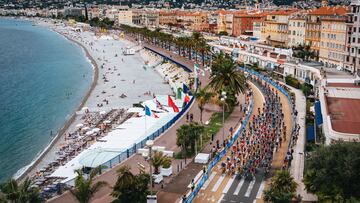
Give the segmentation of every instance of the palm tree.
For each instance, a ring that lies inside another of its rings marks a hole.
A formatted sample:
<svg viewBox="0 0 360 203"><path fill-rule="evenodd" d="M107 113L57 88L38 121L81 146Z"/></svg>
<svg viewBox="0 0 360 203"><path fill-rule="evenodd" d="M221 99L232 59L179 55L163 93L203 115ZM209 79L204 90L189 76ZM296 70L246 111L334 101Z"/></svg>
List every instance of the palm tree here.
<svg viewBox="0 0 360 203"><path fill-rule="evenodd" d="M155 151L151 160L151 164L153 165L154 169L154 174L159 174L159 167L162 166L167 166L171 165L171 159L163 154L162 152Z"/></svg>
<svg viewBox="0 0 360 203"><path fill-rule="evenodd" d="M107 184L105 181L99 181L95 183L94 182L94 177L100 172L101 168L97 167L90 172L88 179L84 178L83 173L84 172L80 169L76 170L77 176L75 180L75 188L70 190L71 194L81 203L89 203L94 194Z"/></svg>
<svg viewBox="0 0 360 203"><path fill-rule="evenodd" d="M38 192L40 192L38 188L32 187L32 181L28 178L26 178L20 185L16 180L12 179L0 185L0 189L1 193L3 193L2 197L0 198L0 202L2 201L16 203L34 203L41 202L40 193Z"/></svg>
<svg viewBox="0 0 360 203"><path fill-rule="evenodd" d="M208 91L204 88L199 88L195 95L196 96L196 100L198 104L198 107L200 111L200 122L203 123L202 119L203 115L204 105L210 101L212 96L213 96L213 93Z"/></svg>
<svg viewBox="0 0 360 203"><path fill-rule="evenodd" d="M268 202L277 202L282 203L291 202L292 198L295 197L295 193L297 186L297 184L291 176L288 170L281 170L277 171L270 184L270 188L268 190L264 191L264 200Z"/></svg>
<svg viewBox="0 0 360 203"><path fill-rule="evenodd" d="M145 202L146 200L146 195L150 192L148 191L148 187L150 180L150 175L145 173L141 170L139 175L133 175L131 171L129 166L123 166L117 171L118 175L118 179L113 188L113 192L110 194L116 199L112 202L114 203L133 202Z"/></svg>
<svg viewBox="0 0 360 203"><path fill-rule="evenodd" d="M182 147L182 150L186 152L186 153L189 152L188 149L189 145L191 148L191 152L195 152L195 150L196 142L203 133L204 131L204 126L200 125L197 123L189 123L191 124L186 124L177 129L177 138L176 143L177 145Z"/></svg>
<svg viewBox="0 0 360 203"><path fill-rule="evenodd" d="M229 89L236 95L244 92L246 88L246 79L244 75L238 70L236 65L229 55L225 55L225 54L221 52L222 53L218 54L214 57L214 60L211 68L212 72L211 71L209 86L216 92L221 92L222 90Z"/></svg>

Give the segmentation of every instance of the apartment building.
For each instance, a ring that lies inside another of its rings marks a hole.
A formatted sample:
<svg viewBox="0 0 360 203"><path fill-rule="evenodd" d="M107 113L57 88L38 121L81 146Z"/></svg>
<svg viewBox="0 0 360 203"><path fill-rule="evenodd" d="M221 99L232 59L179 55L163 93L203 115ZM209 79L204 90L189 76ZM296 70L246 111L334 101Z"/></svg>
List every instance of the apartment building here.
<svg viewBox="0 0 360 203"><path fill-rule="evenodd" d="M321 23L323 19L336 18L336 16L342 16L346 14L347 12L347 8L338 6L339 7L321 7L317 9L310 11L309 12L306 18L305 44L310 45L312 50L315 51L316 55L319 56L320 51L321 29Z"/></svg>
<svg viewBox="0 0 360 203"><path fill-rule="evenodd" d="M348 56L346 57L345 64L345 69L353 73L355 73L359 74L360 72L360 0L352 0L351 2L349 11L348 16L347 26L348 30L347 48Z"/></svg>
<svg viewBox="0 0 360 203"><path fill-rule="evenodd" d="M182 11L180 13L180 10L177 14L177 18L176 19L179 24L186 29L192 31L208 31L209 29L208 16L207 12L199 11L194 12Z"/></svg>
<svg viewBox="0 0 360 203"><path fill-rule="evenodd" d="M176 14L177 14L176 10L160 10L159 13L159 24L162 25L176 25L177 23L176 18Z"/></svg>
<svg viewBox="0 0 360 203"><path fill-rule="evenodd" d="M253 23L262 21L266 16L266 14L264 13L252 13L244 11L242 11L234 13L233 18L233 36L248 35L252 35L253 33Z"/></svg>
<svg viewBox="0 0 360 203"><path fill-rule="evenodd" d="M125 24L129 25L132 24L132 11L127 8L123 7L125 8L119 10L118 15L117 21L115 22L119 25L121 24Z"/></svg>
<svg viewBox="0 0 360 203"><path fill-rule="evenodd" d="M294 47L305 44L305 35L306 17L307 11L300 11L291 15L289 19L289 27L288 25L289 33L288 42L287 46L290 47Z"/></svg>
<svg viewBox="0 0 360 203"><path fill-rule="evenodd" d="M347 54L346 49L346 38L347 32L346 27L346 15L339 15L321 19L321 31L320 44L319 57L319 61L323 63L325 67L335 68L342 69L344 65L345 58ZM360 43L360 38L359 41Z"/></svg>
<svg viewBox="0 0 360 203"><path fill-rule="evenodd" d="M281 46L285 47L287 45L288 39L288 32L289 34L288 26L290 15L298 11L294 9L290 10L281 10L272 12L268 14L265 21L265 25L266 43L272 46Z"/></svg>

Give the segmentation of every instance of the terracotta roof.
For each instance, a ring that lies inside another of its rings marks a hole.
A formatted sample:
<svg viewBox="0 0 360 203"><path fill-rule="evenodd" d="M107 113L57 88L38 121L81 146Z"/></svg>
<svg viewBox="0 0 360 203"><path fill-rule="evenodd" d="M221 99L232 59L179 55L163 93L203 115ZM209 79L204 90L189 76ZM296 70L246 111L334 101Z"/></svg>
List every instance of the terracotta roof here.
<svg viewBox="0 0 360 203"><path fill-rule="evenodd" d="M269 15L290 15L298 11L298 9L292 9L288 10L280 10L274 11L269 13Z"/></svg>
<svg viewBox="0 0 360 203"><path fill-rule="evenodd" d="M309 13L309 15L346 15L348 11L348 7L342 6L338 6L334 7L321 7L317 9L311 10Z"/></svg>

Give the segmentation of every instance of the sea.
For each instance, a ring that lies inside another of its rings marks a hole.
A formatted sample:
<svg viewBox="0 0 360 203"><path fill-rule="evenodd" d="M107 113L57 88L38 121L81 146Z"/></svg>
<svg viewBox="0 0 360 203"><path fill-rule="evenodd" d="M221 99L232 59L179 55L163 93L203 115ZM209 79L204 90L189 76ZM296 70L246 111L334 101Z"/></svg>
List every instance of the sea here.
<svg viewBox="0 0 360 203"><path fill-rule="evenodd" d="M77 45L69 41L62 36L45 27L38 26L29 21L14 19L0 18L0 182L5 181L31 163L51 141L76 109L90 87L93 75L92 65L85 55L84 51Z"/></svg>

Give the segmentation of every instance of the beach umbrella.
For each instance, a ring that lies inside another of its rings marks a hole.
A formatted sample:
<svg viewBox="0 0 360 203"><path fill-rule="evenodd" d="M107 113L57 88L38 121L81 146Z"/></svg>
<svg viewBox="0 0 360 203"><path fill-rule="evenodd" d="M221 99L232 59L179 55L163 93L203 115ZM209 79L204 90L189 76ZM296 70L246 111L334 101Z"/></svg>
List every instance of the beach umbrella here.
<svg viewBox="0 0 360 203"><path fill-rule="evenodd" d="M112 121L106 120L102 122L105 124L110 124L111 122Z"/></svg>
<svg viewBox="0 0 360 203"><path fill-rule="evenodd" d="M106 111L100 111L100 115L105 115L106 113Z"/></svg>
<svg viewBox="0 0 360 203"><path fill-rule="evenodd" d="M88 136L93 134L95 132L91 131L87 131L89 132L86 132L85 136L86 134Z"/></svg>
<svg viewBox="0 0 360 203"><path fill-rule="evenodd" d="M82 128L84 125L81 123L80 123L76 125L76 128Z"/></svg>
<svg viewBox="0 0 360 203"><path fill-rule="evenodd" d="M81 129L84 131L89 131L91 129L89 127L85 127Z"/></svg>
<svg viewBox="0 0 360 203"><path fill-rule="evenodd" d="M84 111L90 109L87 107L83 107L82 110Z"/></svg>
<svg viewBox="0 0 360 203"><path fill-rule="evenodd" d="M99 166L107 162L117 156L122 152L120 151L109 149L97 148L95 149L89 150L82 155L79 159L79 163L83 166L85 167L89 167L94 168Z"/></svg>
<svg viewBox="0 0 360 203"><path fill-rule="evenodd" d="M94 133L97 133L101 130L99 128L95 128L92 130Z"/></svg>

